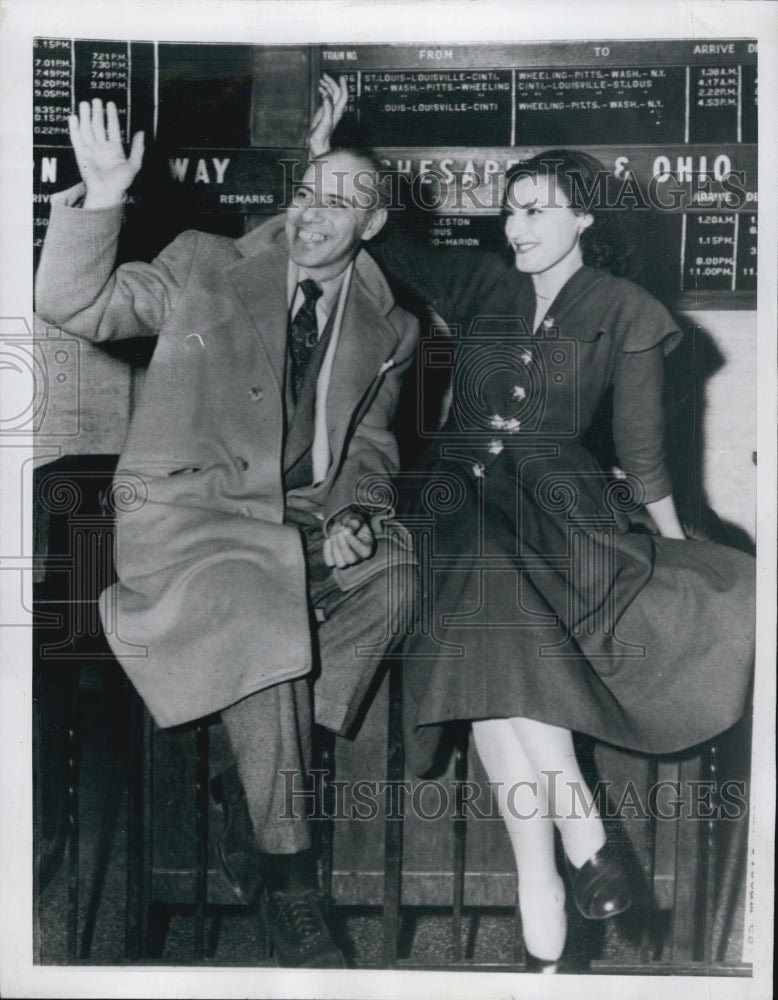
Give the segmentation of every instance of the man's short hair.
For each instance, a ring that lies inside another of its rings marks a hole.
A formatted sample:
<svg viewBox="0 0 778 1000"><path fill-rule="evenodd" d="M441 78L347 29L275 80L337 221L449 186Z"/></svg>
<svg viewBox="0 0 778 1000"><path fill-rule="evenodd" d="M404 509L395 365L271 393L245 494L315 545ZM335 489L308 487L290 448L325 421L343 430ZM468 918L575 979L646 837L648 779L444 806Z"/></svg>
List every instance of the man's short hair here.
<svg viewBox="0 0 778 1000"><path fill-rule="evenodd" d="M335 155L345 154L357 161L360 167L370 179L372 185L376 192L377 198L376 204L370 207L374 209L389 208L391 204L391 181L390 172L381 163L375 154L367 149L351 146L339 146L310 160L309 165L320 161L324 161Z"/></svg>

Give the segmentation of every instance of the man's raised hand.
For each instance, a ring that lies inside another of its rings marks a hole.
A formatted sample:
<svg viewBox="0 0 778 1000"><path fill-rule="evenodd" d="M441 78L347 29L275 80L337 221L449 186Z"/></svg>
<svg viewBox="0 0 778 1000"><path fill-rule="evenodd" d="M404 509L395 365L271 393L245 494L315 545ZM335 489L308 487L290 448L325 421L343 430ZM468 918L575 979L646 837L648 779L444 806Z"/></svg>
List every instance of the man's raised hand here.
<svg viewBox="0 0 778 1000"><path fill-rule="evenodd" d="M79 169L87 190L84 207L94 209L114 206L122 203L125 194L141 167L144 149L144 134L140 131L133 136L129 157L125 153L122 144L118 113L115 103L108 102L104 113L102 100L96 97L91 103L84 101L79 104L79 114L68 116L70 136Z"/></svg>
<svg viewBox="0 0 778 1000"><path fill-rule="evenodd" d="M327 74L323 74L319 82L319 90L322 102L313 119L308 134L308 148L309 158L314 158L330 151L332 134L340 121L344 112L348 98L348 90L346 78L342 74L337 82Z"/></svg>

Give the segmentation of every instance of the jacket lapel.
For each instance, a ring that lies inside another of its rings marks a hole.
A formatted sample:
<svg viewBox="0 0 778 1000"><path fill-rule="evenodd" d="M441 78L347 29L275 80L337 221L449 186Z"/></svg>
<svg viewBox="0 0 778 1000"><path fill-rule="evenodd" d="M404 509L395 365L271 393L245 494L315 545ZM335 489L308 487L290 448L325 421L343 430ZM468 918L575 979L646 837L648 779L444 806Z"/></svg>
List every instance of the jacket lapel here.
<svg viewBox="0 0 778 1000"><path fill-rule="evenodd" d="M273 221L258 228L236 242L236 246L247 258L228 266L226 272L246 312L283 397L287 342L288 313L287 296L287 274L288 258L282 218Z"/></svg>
<svg viewBox="0 0 778 1000"><path fill-rule="evenodd" d="M342 322L327 399L327 424L330 435L330 446L333 457L338 456L344 444L345 437L356 413L361 407L371 387L376 383L382 366L392 355L398 344L397 333L387 320L385 314L393 303L377 266L362 252L357 261ZM379 284L372 280L377 276Z"/></svg>
<svg viewBox="0 0 778 1000"><path fill-rule="evenodd" d="M339 456L356 412L361 409L369 396L369 391L377 382L382 365L391 358L398 345L398 334L385 317L395 303L386 282L374 261L363 250L357 257L341 326L327 398L326 406L331 455L335 458ZM287 343L288 310L286 293L288 257L283 215L259 227L237 241L235 246L247 258L228 266L227 273L246 312L283 396Z"/></svg>

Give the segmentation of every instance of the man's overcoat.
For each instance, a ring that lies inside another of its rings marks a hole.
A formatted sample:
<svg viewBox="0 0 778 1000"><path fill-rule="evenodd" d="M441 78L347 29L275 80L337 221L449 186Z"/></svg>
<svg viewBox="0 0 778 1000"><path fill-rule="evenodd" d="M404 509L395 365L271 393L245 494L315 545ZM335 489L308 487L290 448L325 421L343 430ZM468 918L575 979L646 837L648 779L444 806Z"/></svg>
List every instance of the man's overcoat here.
<svg viewBox="0 0 778 1000"><path fill-rule="evenodd" d="M302 675L312 668L303 550L298 529L284 524L286 502L282 482L287 342L287 252L283 220L277 217L238 240L191 231L183 233L151 263L136 262L114 269L122 209L83 210L69 205L78 190L54 205L37 279L37 312L45 320L96 343L146 335L158 338L118 467L113 497L117 511L117 583L101 596L101 615L110 644L160 726L172 726L212 713L264 687ZM323 522L356 499L357 485L371 474L391 474L397 469L397 447L389 427L397 405L401 374L413 359L417 322L397 307L378 267L361 251L355 263L326 399L326 424L332 464L320 484L294 491L294 506L308 510Z"/></svg>

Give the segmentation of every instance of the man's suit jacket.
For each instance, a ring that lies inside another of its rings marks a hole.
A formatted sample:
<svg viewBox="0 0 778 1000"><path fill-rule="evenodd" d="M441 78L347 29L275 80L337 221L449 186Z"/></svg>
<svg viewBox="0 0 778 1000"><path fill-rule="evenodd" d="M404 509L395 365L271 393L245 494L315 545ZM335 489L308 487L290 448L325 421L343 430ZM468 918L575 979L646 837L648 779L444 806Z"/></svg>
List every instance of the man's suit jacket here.
<svg viewBox="0 0 778 1000"><path fill-rule="evenodd" d="M101 612L108 640L160 726L172 726L214 712L261 688L308 673L311 656L303 551L298 529L284 524L285 499L281 474L284 437L284 374L287 350L287 250L282 218L276 218L237 240L190 231L177 238L151 263L130 263L113 270L122 209L85 210L54 203L37 279L37 311L42 318L94 343L150 334L158 339L118 467L114 496L117 513L117 584L101 596ZM397 306L376 264L362 251L355 263L326 401L326 422L332 461L326 478L319 484L294 491L293 504L326 522L355 499L358 482L371 474L394 474L398 463L397 446L389 427L397 405L401 376L412 360L417 334L416 321Z"/></svg>

